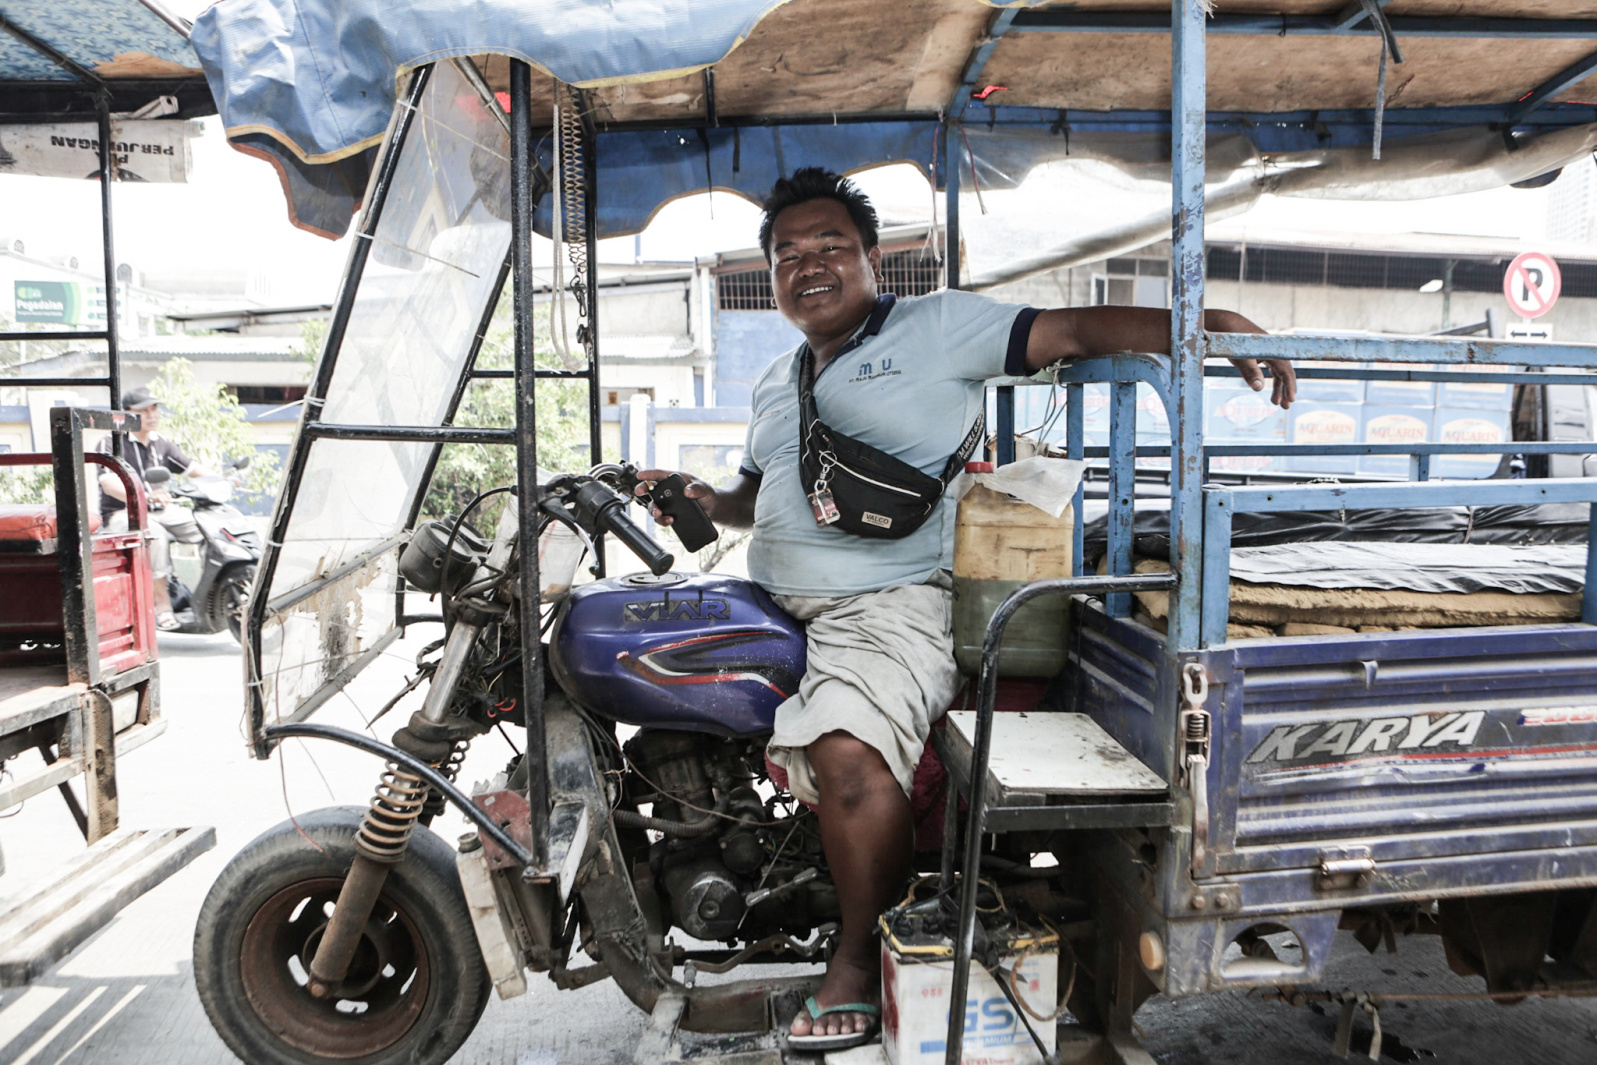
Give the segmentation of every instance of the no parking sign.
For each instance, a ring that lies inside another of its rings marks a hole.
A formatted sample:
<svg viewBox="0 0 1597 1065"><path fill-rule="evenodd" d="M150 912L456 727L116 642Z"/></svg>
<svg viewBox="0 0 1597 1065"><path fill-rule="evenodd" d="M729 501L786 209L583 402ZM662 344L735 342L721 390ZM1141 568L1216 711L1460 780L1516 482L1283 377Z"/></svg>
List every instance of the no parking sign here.
<svg viewBox="0 0 1597 1065"><path fill-rule="evenodd" d="M1510 307L1527 320L1549 313L1558 297L1561 289L1561 276L1558 266L1551 256L1538 252L1527 252L1519 255L1512 261L1504 275L1503 290Z"/></svg>

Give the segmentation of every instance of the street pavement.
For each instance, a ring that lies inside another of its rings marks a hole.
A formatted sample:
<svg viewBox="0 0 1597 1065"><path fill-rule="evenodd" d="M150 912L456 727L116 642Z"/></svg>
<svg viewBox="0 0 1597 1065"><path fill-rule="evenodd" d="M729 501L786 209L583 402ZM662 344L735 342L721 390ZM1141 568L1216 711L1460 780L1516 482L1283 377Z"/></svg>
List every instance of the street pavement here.
<svg viewBox="0 0 1597 1065"><path fill-rule="evenodd" d="M232 1065L236 1060L211 1029L194 990L190 955L196 917L210 885L226 862L249 840L293 812L367 801L381 765L375 758L332 744L291 742L270 763L253 761L243 739L240 659L228 637L162 636L162 686L168 733L125 757L119 767L122 823L138 828L213 825L217 847L141 898L31 988L0 991L0 1065ZM1383 1061L1587 1065L1597 1062L1597 1004L1590 1000L1531 1000L1507 1009L1474 999L1445 998L1389 1003L1382 1012ZM1150 1003L1138 1014L1139 1035L1160 1065L1319 1065L1330 1062L1336 1007L1293 1007L1238 992ZM479 1026L454 1060L465 1065L604 1065L631 1061L646 1020L609 982L563 993L535 975L528 995L505 1002L492 999ZM1321 987L1468 995L1482 991L1481 981L1452 975L1433 936L1400 940L1397 955L1368 954L1344 936ZM0 882L0 908L84 847L60 797L52 793L34 798L0 826L7 870ZM432 633L418 631L319 713L316 720L357 729L398 688L414 654ZM479 740L460 778L467 785L500 769L511 751L504 739L494 734ZM413 708L406 702L375 728L385 740ZM453 814L434 825L451 842L465 825ZM1369 1048L1369 1020L1361 1017L1353 1046Z"/></svg>

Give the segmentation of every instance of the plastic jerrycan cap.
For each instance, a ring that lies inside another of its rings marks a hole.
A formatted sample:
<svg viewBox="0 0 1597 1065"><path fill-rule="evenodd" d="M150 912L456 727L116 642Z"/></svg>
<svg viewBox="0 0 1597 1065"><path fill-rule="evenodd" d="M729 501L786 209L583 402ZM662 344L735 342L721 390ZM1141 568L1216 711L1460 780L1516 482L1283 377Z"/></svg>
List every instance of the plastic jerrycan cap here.
<svg viewBox="0 0 1597 1065"><path fill-rule="evenodd" d="M993 463L985 461L967 461L964 468L965 472L971 474L986 473L990 473L994 472L995 468Z"/></svg>

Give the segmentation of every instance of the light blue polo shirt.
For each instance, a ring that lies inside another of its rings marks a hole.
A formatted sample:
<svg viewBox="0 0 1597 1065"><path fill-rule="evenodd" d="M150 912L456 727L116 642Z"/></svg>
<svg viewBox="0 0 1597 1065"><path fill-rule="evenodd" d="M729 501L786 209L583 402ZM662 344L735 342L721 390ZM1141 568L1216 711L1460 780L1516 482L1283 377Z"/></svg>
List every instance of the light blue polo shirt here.
<svg viewBox="0 0 1597 1065"><path fill-rule="evenodd" d="M954 289L902 300L884 294L868 320L821 372L814 385L820 420L838 431L888 453L933 476L940 476L983 406L987 379L1024 373L1025 345L1038 310ZM945 496L919 530L898 540L865 538L815 522L800 471L798 383L798 348L773 361L756 383L742 473L760 479L747 564L751 579L774 594L833 597L866 593L895 585L923 583L952 562L955 509Z"/></svg>

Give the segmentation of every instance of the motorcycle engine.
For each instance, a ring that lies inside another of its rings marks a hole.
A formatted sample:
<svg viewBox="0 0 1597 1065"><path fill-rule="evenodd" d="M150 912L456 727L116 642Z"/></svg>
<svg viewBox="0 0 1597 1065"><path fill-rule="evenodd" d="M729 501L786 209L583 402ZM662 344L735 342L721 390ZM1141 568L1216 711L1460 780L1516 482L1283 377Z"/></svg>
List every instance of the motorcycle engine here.
<svg viewBox="0 0 1597 1065"><path fill-rule="evenodd" d="M807 933L820 920L836 919L836 895L828 879L816 875L824 867L817 834L787 820L777 822L754 787L754 767L763 767L763 742L675 730L641 729L626 745L627 760L634 768L641 791L633 798L653 803L652 815L637 820L662 835L649 846L648 865L667 902L671 923L698 940L754 940L777 931Z"/></svg>

